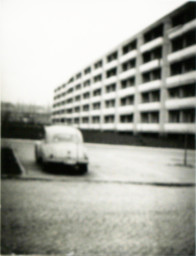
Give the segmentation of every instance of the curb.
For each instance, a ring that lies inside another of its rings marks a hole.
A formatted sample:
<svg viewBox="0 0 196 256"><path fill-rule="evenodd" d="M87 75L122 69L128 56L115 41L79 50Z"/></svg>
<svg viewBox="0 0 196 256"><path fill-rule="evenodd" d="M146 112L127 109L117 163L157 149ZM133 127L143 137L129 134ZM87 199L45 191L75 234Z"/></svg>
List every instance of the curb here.
<svg viewBox="0 0 196 256"><path fill-rule="evenodd" d="M18 164L19 168L21 171L21 175L25 175L26 173L26 171L21 163L21 161L20 161L18 156L14 150L12 148L13 154L15 159L17 164Z"/></svg>

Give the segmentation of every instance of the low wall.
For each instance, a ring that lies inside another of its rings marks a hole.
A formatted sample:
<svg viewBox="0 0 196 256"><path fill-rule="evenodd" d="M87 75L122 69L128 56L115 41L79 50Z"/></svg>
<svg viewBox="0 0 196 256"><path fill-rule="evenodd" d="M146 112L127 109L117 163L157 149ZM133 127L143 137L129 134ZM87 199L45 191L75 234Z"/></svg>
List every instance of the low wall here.
<svg viewBox="0 0 196 256"><path fill-rule="evenodd" d="M187 147L187 148L194 149L195 147L195 135L187 134L169 134L162 136L158 134L154 133L144 133L136 135L132 133L125 132L103 131L85 130L81 130L83 134L85 142L94 143L116 144L127 145L138 145L142 146L161 147L180 148L184 148L186 143Z"/></svg>
<svg viewBox="0 0 196 256"><path fill-rule="evenodd" d="M130 132L101 131L91 130L81 130L84 137L84 142L95 143L113 144L128 145L135 145L157 147L184 148L186 142L187 148L194 149L195 147L195 135L191 134L169 134L162 136L156 133L144 133L136 135ZM40 139L40 134L43 130L43 126L34 124L14 123L6 123L2 125L2 138L11 138L34 139Z"/></svg>

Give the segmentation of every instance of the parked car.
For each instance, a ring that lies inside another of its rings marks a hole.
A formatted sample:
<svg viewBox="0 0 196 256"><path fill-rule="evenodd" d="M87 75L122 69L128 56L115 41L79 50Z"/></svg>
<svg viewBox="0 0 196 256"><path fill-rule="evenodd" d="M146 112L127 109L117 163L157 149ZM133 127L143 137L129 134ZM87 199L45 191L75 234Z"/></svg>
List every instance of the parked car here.
<svg viewBox="0 0 196 256"><path fill-rule="evenodd" d="M73 167L77 172L84 173L88 171L88 157L83 142L83 138L81 132L77 129L69 126L61 125L55 125L51 126L45 126L43 132L42 141L36 142L35 147L35 156L37 163L41 163L44 167L50 163L62 163L69 166Z"/></svg>

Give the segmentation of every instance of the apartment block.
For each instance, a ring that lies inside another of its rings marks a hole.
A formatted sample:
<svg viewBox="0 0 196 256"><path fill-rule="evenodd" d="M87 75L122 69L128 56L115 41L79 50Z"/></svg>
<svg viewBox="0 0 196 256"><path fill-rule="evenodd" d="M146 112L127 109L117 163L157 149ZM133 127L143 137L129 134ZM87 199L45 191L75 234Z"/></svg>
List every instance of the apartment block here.
<svg viewBox="0 0 196 256"><path fill-rule="evenodd" d="M188 2L177 9L146 28L114 48L109 52L95 61L84 67L73 75L68 81L54 90L54 95L52 119L53 123L65 123L79 128L84 130L126 132L130 132L134 134L151 133L156 133L160 135L172 133L175 134L195 133L195 117L196 97L195 93L196 71L196 2Z"/></svg>

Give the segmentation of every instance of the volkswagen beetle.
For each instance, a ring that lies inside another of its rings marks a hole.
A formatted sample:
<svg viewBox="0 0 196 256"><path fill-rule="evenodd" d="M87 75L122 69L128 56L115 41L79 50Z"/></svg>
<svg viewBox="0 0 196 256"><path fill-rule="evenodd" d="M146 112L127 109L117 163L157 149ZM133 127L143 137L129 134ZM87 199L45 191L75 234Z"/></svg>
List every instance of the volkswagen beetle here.
<svg viewBox="0 0 196 256"><path fill-rule="evenodd" d="M43 132L42 141L36 142L35 147L35 158L37 163L42 163L43 167L50 163L62 163L69 166L74 167L75 170L81 173L86 173L88 168L88 158L83 142L83 138L81 132L77 129L73 127L62 125L55 125L51 126L45 126Z"/></svg>

